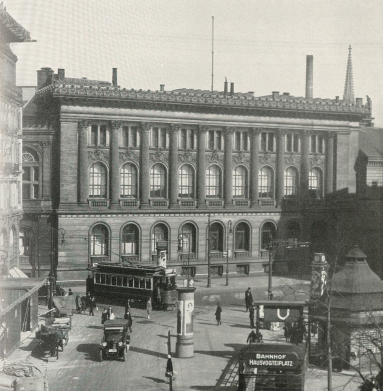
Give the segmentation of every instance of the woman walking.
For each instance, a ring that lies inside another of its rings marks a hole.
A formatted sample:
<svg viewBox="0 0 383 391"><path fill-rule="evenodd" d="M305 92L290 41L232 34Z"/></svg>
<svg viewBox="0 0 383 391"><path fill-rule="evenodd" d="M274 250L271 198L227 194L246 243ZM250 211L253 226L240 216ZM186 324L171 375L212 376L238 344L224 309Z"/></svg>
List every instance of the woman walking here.
<svg viewBox="0 0 383 391"><path fill-rule="evenodd" d="M152 302L150 296L147 301L147 307L146 305L147 311L147 318L150 319L150 315L152 310Z"/></svg>

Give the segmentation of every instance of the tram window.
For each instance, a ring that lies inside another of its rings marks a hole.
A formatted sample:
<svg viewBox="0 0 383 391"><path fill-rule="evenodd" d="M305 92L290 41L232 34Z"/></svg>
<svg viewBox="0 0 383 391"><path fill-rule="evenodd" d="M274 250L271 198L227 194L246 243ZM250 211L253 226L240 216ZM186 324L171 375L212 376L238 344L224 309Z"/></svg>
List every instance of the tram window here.
<svg viewBox="0 0 383 391"><path fill-rule="evenodd" d="M128 286L128 278L127 277L123 277L123 286L126 287Z"/></svg>
<svg viewBox="0 0 383 391"><path fill-rule="evenodd" d="M145 278L140 278L140 288L145 289Z"/></svg>
<svg viewBox="0 0 383 391"><path fill-rule="evenodd" d="M139 288L139 278L135 277L134 280L134 286L135 288Z"/></svg>
<svg viewBox="0 0 383 391"><path fill-rule="evenodd" d="M100 275L101 274L97 273L95 275L95 281L96 283L100 283Z"/></svg>
<svg viewBox="0 0 383 391"><path fill-rule="evenodd" d="M112 281L111 284L113 285L117 285L117 277L116 276L112 276L111 281Z"/></svg>
<svg viewBox="0 0 383 391"><path fill-rule="evenodd" d="M111 285L111 276L110 275L106 275L106 285Z"/></svg>
<svg viewBox="0 0 383 391"><path fill-rule="evenodd" d="M117 276L117 286L122 286L122 276Z"/></svg>
<svg viewBox="0 0 383 391"><path fill-rule="evenodd" d="M146 281L146 289L151 289L151 279L147 278Z"/></svg>
<svg viewBox="0 0 383 391"><path fill-rule="evenodd" d="M134 280L131 276L128 281L129 282L128 286L129 284L129 287L133 287L134 285Z"/></svg>
<svg viewBox="0 0 383 391"><path fill-rule="evenodd" d="M101 284L105 284L105 274L101 274Z"/></svg>

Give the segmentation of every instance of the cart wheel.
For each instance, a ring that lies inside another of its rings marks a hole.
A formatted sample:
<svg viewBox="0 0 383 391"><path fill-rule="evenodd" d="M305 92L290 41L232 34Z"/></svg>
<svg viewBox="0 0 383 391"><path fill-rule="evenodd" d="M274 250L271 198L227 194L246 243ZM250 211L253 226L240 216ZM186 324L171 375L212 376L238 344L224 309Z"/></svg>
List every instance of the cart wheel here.
<svg viewBox="0 0 383 391"><path fill-rule="evenodd" d="M99 357L101 363L103 360L103 351L101 348L99 351Z"/></svg>

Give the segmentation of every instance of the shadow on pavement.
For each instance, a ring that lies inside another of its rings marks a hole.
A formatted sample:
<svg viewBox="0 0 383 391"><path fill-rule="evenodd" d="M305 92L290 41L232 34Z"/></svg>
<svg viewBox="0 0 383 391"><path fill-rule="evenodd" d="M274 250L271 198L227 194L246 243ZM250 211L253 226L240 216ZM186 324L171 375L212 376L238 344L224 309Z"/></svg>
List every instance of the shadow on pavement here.
<svg viewBox="0 0 383 391"><path fill-rule="evenodd" d="M168 355L154 351L149 350L136 347L130 346L130 350L131 352L135 352L139 353L146 354L161 358L166 359Z"/></svg>
<svg viewBox="0 0 383 391"><path fill-rule="evenodd" d="M166 381L162 379L152 377L144 376L142 377L152 380L157 383L166 383Z"/></svg>
<svg viewBox="0 0 383 391"><path fill-rule="evenodd" d="M251 329L250 326L251 325L239 324L230 324L230 327L241 328Z"/></svg>
<svg viewBox="0 0 383 391"><path fill-rule="evenodd" d="M85 354L85 358L86 360L97 361L98 363L99 359L99 350L98 348L99 346L100 345L92 343L94 344L79 344L76 349L79 352L81 352Z"/></svg>
<svg viewBox="0 0 383 391"><path fill-rule="evenodd" d="M141 324L149 324L154 323L150 320L144 320L142 321L138 321L134 323Z"/></svg>
<svg viewBox="0 0 383 391"><path fill-rule="evenodd" d="M93 329L98 329L102 330L103 328L103 327L101 324L100 326L96 325L89 325L85 327Z"/></svg>

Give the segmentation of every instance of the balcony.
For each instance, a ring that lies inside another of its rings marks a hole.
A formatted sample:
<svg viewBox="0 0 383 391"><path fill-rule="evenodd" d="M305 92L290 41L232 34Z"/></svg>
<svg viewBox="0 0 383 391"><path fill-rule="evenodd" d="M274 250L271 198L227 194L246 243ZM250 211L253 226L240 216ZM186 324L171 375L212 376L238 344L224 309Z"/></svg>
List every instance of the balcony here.
<svg viewBox="0 0 383 391"><path fill-rule="evenodd" d="M90 257L91 264L92 263L106 263L110 262L110 260L108 256L96 255L98 256L94 255Z"/></svg>
<svg viewBox="0 0 383 391"><path fill-rule="evenodd" d="M276 200L274 199L260 199L259 198L258 203L260 206L275 207L276 203Z"/></svg>
<svg viewBox="0 0 383 391"><path fill-rule="evenodd" d="M135 254L134 255L130 254L132 255L122 255L121 257L122 263L126 263L129 264L134 263L138 263L139 261L139 255Z"/></svg>
<svg viewBox="0 0 383 391"><path fill-rule="evenodd" d="M119 203L120 207L129 208L131 208L138 209L140 205L140 201L135 199L119 199Z"/></svg>
<svg viewBox="0 0 383 391"><path fill-rule="evenodd" d="M196 201L194 200L189 200L181 199L177 201L179 202L178 203L181 208L195 208L196 206Z"/></svg>
<svg viewBox="0 0 383 391"><path fill-rule="evenodd" d="M188 261L188 257L189 255L188 253L184 253L182 254L181 255L181 261ZM195 253L191 252L190 255L190 260L195 259L197 259L197 255Z"/></svg>
<svg viewBox="0 0 383 391"><path fill-rule="evenodd" d="M233 205L236 207L243 207L247 208L251 205L250 204L249 200L243 199L234 199L233 201Z"/></svg>
<svg viewBox="0 0 383 391"><path fill-rule="evenodd" d="M151 199L150 202L150 206L154 208L164 208L164 209L169 207L169 201L166 199Z"/></svg>
<svg viewBox="0 0 383 391"><path fill-rule="evenodd" d="M250 252L248 251L236 251L234 252L234 256L236 259L240 259L249 258L250 256Z"/></svg>
<svg viewBox="0 0 383 391"><path fill-rule="evenodd" d="M223 258L223 252L219 251L213 251L215 252L210 252L210 258L212 259Z"/></svg>
<svg viewBox="0 0 383 391"><path fill-rule="evenodd" d="M109 200L105 199L88 199L88 205L93 208L109 208Z"/></svg>
<svg viewBox="0 0 383 391"><path fill-rule="evenodd" d="M209 200L206 200L206 204L208 207L217 208L222 208L224 204L224 201L222 200L216 200L218 199L211 200L207 199Z"/></svg>

